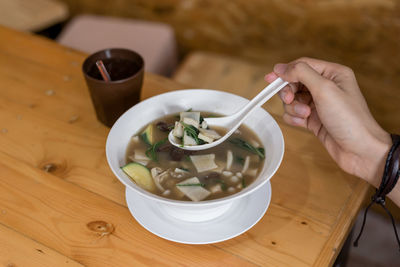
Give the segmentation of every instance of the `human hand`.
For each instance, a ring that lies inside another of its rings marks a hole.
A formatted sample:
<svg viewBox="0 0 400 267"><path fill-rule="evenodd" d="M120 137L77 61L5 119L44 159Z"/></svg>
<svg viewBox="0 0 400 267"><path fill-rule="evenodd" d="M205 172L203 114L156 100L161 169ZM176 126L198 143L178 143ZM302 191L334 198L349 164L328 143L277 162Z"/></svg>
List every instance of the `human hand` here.
<svg viewBox="0 0 400 267"><path fill-rule="evenodd" d="M309 58L301 58L287 64L276 64L273 71L265 76L265 80L270 83L278 77L291 83L278 93L284 104L285 112L283 116L284 121L291 125L307 128L317 136L332 157L343 170L364 179L375 186L379 186L380 181L383 171L384 162L391 143L390 135L381 128L372 116L365 100L359 89L354 73L350 68L337 64Z"/></svg>

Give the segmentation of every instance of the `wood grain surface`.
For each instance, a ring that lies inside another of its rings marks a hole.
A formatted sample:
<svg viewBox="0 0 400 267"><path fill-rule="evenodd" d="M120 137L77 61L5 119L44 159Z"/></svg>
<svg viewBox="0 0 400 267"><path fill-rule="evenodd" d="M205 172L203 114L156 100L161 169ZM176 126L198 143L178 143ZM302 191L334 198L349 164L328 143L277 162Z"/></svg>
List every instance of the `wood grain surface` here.
<svg viewBox="0 0 400 267"><path fill-rule="evenodd" d="M3 225L0 225L0 264L7 267L16 266L42 266L51 267L55 266L66 267L83 267L83 265L39 243Z"/></svg>
<svg viewBox="0 0 400 267"><path fill-rule="evenodd" d="M70 50L45 39L0 27L0 90L0 248L12 249L12 253L0 253L0 262L12 266L44 266L48 265L95 266L327 266L333 263L361 205L368 188L367 184L340 171L316 139L307 132L287 126L277 117L285 137L286 145L284 160L278 172L272 180L272 202L266 214L257 225L247 232L232 240L210 245L185 245L164 240L148 232L135 221L127 209L124 198L124 188L113 175L107 165L104 150L108 129L96 120L86 86L81 71L81 65L86 55ZM173 90L182 89L186 86L158 76L146 74L142 98ZM240 95L246 96L246 91L234 91ZM37 248L44 252L39 255Z"/></svg>

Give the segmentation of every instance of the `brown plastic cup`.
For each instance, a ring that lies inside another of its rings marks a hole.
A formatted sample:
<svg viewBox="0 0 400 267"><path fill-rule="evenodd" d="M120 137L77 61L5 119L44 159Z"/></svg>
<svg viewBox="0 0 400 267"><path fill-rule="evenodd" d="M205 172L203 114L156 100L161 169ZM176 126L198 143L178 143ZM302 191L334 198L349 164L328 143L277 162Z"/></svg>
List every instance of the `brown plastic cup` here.
<svg viewBox="0 0 400 267"><path fill-rule="evenodd" d="M143 81L144 69L144 59L137 53L128 49L110 48L95 53L89 56L84 62L82 66L83 73L88 87L98 120L110 128L120 116L128 109L140 101L140 94ZM106 82L103 80L99 70L97 68L95 61L102 60L111 77L111 82Z"/></svg>

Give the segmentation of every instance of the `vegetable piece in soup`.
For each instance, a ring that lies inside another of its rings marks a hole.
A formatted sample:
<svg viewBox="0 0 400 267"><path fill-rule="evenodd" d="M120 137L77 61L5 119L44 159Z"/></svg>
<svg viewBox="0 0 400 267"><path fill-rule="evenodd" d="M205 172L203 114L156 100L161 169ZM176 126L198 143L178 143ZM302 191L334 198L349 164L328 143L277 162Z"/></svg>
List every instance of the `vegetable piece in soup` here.
<svg viewBox="0 0 400 267"><path fill-rule="evenodd" d="M172 134L182 146L193 146L200 145L213 142L222 137L218 132L214 130L209 128L206 122L200 112L192 111L187 111L185 112L181 112L179 115L180 120L176 122L173 131L172 129Z"/></svg>
<svg viewBox="0 0 400 267"><path fill-rule="evenodd" d="M126 151L126 165L121 168L137 185L150 192L166 198L185 201L201 201L222 198L239 192L251 184L257 177L264 164L265 152L261 142L254 132L244 125L240 126L238 130L222 144L206 150L196 151L184 150L171 145L167 138L170 131L185 144L187 142L195 145L201 142L212 142L222 136L227 131L222 128L209 128L202 117L211 117L217 115L206 112L198 112L189 110L178 114L172 114L156 120L150 123L132 137Z"/></svg>

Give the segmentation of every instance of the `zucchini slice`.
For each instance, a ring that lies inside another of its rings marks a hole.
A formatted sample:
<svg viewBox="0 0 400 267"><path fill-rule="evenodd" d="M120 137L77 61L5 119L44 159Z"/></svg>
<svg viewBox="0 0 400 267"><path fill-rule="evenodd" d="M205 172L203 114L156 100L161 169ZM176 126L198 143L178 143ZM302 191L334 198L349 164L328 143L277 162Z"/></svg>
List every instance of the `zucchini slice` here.
<svg viewBox="0 0 400 267"><path fill-rule="evenodd" d="M140 135L140 136L145 143L149 145L153 145L154 143L154 136L153 132L154 130L154 126L153 124L149 124L146 128Z"/></svg>
<svg viewBox="0 0 400 267"><path fill-rule="evenodd" d="M135 162L131 162L120 168L135 182L135 183L144 189L147 190L151 192L156 192L156 187L150 172L148 168L140 164Z"/></svg>

